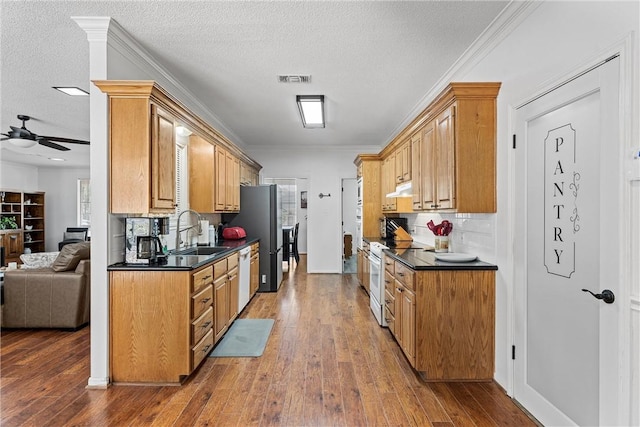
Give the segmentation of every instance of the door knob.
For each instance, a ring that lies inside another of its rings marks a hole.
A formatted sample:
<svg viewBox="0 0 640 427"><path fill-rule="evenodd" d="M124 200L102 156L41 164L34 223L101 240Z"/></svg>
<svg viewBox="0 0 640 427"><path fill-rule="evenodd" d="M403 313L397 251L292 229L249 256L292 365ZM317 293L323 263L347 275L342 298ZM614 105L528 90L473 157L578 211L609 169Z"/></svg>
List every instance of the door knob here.
<svg viewBox="0 0 640 427"><path fill-rule="evenodd" d="M605 303L610 304L614 302L615 301L615 297L614 293L610 290L606 289L601 292L603 293L595 294L587 289L582 289L583 292L587 292L594 296L595 298L603 300Z"/></svg>

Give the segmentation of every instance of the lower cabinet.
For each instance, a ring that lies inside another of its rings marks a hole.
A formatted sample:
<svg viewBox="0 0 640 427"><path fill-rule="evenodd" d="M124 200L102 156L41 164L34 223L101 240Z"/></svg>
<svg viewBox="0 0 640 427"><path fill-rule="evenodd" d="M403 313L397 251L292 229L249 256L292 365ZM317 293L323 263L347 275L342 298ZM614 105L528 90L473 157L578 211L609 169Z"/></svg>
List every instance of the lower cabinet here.
<svg viewBox="0 0 640 427"><path fill-rule="evenodd" d="M259 245L260 244L256 243L251 246L250 272L250 297L253 297L257 293L259 286Z"/></svg>
<svg viewBox="0 0 640 427"><path fill-rule="evenodd" d="M213 284L214 292L215 324L215 341L217 342L222 337L238 314L239 281L238 270L238 263L239 257L237 252L226 258L213 264L213 272L214 280Z"/></svg>
<svg viewBox="0 0 640 427"><path fill-rule="evenodd" d="M110 354L111 380L116 383L180 383L193 371L213 347L213 274L211 265L192 272L168 271L110 271Z"/></svg>
<svg viewBox="0 0 640 427"><path fill-rule="evenodd" d="M385 268L385 314L390 330L410 363L428 381L449 381L482 380L489 381L493 378L494 364L495 270L412 270L396 260L392 268Z"/></svg>
<svg viewBox="0 0 640 427"><path fill-rule="evenodd" d="M109 272L110 284L110 359L111 379L113 383L148 384L173 384L183 382L199 365L210 352L217 341L222 337L238 314L239 279L238 274L238 252L193 271L182 271L114 270Z"/></svg>

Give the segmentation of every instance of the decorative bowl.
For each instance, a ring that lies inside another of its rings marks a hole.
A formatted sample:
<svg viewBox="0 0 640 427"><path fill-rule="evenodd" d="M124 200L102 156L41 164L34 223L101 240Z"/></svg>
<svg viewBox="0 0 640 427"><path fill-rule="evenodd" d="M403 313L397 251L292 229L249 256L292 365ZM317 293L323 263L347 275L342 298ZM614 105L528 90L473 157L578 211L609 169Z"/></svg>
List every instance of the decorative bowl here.
<svg viewBox="0 0 640 427"><path fill-rule="evenodd" d="M33 229L33 225L25 225L25 229L27 230L31 230Z"/></svg>

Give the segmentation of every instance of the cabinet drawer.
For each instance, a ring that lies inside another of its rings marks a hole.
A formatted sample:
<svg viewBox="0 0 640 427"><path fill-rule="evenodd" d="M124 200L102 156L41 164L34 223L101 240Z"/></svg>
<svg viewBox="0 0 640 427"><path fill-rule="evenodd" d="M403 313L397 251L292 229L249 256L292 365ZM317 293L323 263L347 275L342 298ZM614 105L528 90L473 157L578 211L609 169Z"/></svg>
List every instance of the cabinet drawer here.
<svg viewBox="0 0 640 427"><path fill-rule="evenodd" d="M227 269L230 270L238 266L239 259L239 255L237 252L227 257Z"/></svg>
<svg viewBox="0 0 640 427"><path fill-rule="evenodd" d="M394 260L386 256L383 257L384 263L385 271L389 272L392 275L396 274L395 273L395 264Z"/></svg>
<svg viewBox="0 0 640 427"><path fill-rule="evenodd" d="M191 307L192 319L199 317L206 309L212 305L213 301L213 285L208 285L199 292L191 296Z"/></svg>
<svg viewBox="0 0 640 427"><path fill-rule="evenodd" d="M394 290L394 285L395 279L393 275L387 271L385 271L384 278L385 291L390 292L393 296Z"/></svg>
<svg viewBox="0 0 640 427"><path fill-rule="evenodd" d="M214 280L216 280L227 273L227 258L224 259L213 264L213 274Z"/></svg>
<svg viewBox="0 0 640 427"><path fill-rule="evenodd" d="M388 308L388 306L385 306L384 309L384 314L383 314L387 323L388 328L393 335L395 336L396 333L395 328L395 317Z"/></svg>
<svg viewBox="0 0 640 427"><path fill-rule="evenodd" d="M393 295L393 293L391 293L387 290L385 290L384 301L385 305L387 309L391 314L395 316L395 299Z"/></svg>
<svg viewBox="0 0 640 427"><path fill-rule="evenodd" d="M400 281L404 286L413 291L415 290L414 279L414 271L400 263L396 262L395 265L395 275L398 281Z"/></svg>
<svg viewBox="0 0 640 427"><path fill-rule="evenodd" d="M193 344L199 341L212 329L213 325L213 307L209 306L208 310L205 311L202 315L192 322L191 327L191 343Z"/></svg>
<svg viewBox="0 0 640 427"><path fill-rule="evenodd" d="M251 254L252 256L257 254L259 251L259 245L258 243L251 245Z"/></svg>
<svg viewBox="0 0 640 427"><path fill-rule="evenodd" d="M191 370L195 369L200 363L209 353L213 347L213 331L211 328L206 335L192 348L191 355L191 359L192 363Z"/></svg>
<svg viewBox="0 0 640 427"><path fill-rule="evenodd" d="M197 292L205 286L213 282L212 268L213 267L209 266L204 268L193 273L192 275L191 292Z"/></svg>

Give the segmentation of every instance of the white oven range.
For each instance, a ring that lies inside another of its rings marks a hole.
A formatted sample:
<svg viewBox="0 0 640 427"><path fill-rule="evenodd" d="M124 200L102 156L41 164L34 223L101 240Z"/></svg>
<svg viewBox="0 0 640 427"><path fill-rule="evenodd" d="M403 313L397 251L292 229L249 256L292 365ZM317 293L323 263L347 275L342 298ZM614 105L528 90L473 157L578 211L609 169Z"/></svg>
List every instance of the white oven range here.
<svg viewBox="0 0 640 427"><path fill-rule="evenodd" d="M389 248L388 247L378 242L370 242L370 252L369 256L370 268L370 307L377 321L380 326L387 327L388 325L384 316L384 307L383 305L385 288L384 283L384 270L382 267L382 251Z"/></svg>

